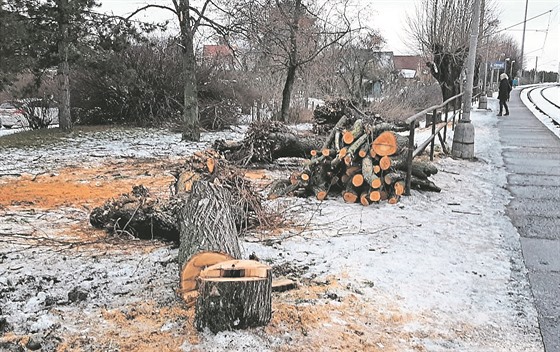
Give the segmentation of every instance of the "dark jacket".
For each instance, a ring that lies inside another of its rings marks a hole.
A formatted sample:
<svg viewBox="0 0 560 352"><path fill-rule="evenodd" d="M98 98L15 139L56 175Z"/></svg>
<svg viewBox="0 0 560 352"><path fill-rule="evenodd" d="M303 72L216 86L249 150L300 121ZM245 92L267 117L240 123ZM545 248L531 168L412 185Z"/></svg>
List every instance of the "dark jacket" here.
<svg viewBox="0 0 560 352"><path fill-rule="evenodd" d="M510 92L512 88L507 78L505 78L500 81L498 99L503 100L508 100L510 96Z"/></svg>

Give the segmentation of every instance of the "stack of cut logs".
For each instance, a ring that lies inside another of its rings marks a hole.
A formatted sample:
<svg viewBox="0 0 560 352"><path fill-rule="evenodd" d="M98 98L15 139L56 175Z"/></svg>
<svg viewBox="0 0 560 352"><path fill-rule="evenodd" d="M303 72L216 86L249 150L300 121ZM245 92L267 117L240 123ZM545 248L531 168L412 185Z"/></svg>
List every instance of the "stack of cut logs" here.
<svg viewBox="0 0 560 352"><path fill-rule="evenodd" d="M275 185L268 197L273 198L290 193L304 197L315 195L318 200L326 199L327 195L341 193L345 202L352 203L358 202L364 205L385 200L392 204L396 203L405 191L406 165L406 159L408 148L408 138L393 132L393 125L385 123L370 125L365 123L360 118L351 125L347 124L347 120L344 115L331 131L320 150L311 150L311 159L307 160L302 171L293 173L288 181L284 181L282 185ZM437 168L427 163L415 161L413 167L412 187L427 190L440 192L439 188L426 178L437 172Z"/></svg>

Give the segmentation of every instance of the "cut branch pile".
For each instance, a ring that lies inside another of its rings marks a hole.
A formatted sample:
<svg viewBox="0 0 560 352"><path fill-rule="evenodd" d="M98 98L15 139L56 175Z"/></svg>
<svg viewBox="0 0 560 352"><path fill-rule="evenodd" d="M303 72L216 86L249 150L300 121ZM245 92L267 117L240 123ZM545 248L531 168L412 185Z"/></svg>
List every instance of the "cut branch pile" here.
<svg viewBox="0 0 560 352"><path fill-rule="evenodd" d="M141 185L134 186L131 192L123 194L118 197L108 201L102 206L94 208L90 215L90 221L91 225L97 228L101 228L117 236L127 235L127 236L145 239L161 238L173 241L179 241L179 234L174 213L178 202L166 200L162 200L152 196L146 187Z"/></svg>
<svg viewBox="0 0 560 352"><path fill-rule="evenodd" d="M310 151L319 147L320 143L315 136L298 135L280 122L276 121L264 121L262 122L253 122L250 126L243 141L237 142L218 140L214 143L214 149L224 154L227 159L241 165L246 165L250 163L270 163L280 157L305 157Z"/></svg>
<svg viewBox="0 0 560 352"><path fill-rule="evenodd" d="M311 159L307 160L302 171L293 173L289 180L278 181L272 188L268 198L274 198L288 194L306 197L313 195L319 200L325 200L329 194L341 194L345 201L351 203L359 202L364 205L385 200L392 204L396 203L405 192L406 160L408 149L408 138L395 133L400 127L385 123L371 125L364 123L361 118L350 124L347 116L343 116L329 133L321 149L311 151ZM439 192L441 189L427 178L437 172L437 168L428 163L416 161L413 164L412 188Z"/></svg>
<svg viewBox="0 0 560 352"><path fill-rule="evenodd" d="M246 229L254 226L267 225L272 215L269 211L264 209L262 204L263 198L254 188L248 180L244 177L245 171L234 165L224 158L222 154L212 149L206 149L208 150L195 152L191 157L187 159L183 167L179 170L175 171L176 180L175 189L178 194L191 191L192 185L194 181L203 180L218 185L220 185L229 190L233 196L233 207L237 210L236 223L239 230Z"/></svg>
<svg viewBox="0 0 560 352"><path fill-rule="evenodd" d="M352 123L360 116L350 100L342 99L336 99L338 100L326 101L324 105L315 107L313 119L314 117L313 131L317 134L326 134L331 131L338 121L345 115L349 123Z"/></svg>

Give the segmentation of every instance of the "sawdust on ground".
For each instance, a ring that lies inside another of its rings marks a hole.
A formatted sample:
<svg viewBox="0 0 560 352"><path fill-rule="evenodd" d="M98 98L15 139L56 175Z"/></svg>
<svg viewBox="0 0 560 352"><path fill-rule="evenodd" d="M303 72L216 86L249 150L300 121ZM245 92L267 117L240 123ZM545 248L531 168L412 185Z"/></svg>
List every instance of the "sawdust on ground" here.
<svg viewBox="0 0 560 352"><path fill-rule="evenodd" d="M6 177L0 181L0 207L17 206L50 209L62 206L77 207L93 207L101 205L106 201L123 193L129 192L133 186L142 184L155 194L166 194L174 178L164 167L164 163L160 161L148 160L140 160L140 161L109 163L94 167L85 167L81 168L73 167L60 169L49 173L36 175L24 174L18 177Z"/></svg>

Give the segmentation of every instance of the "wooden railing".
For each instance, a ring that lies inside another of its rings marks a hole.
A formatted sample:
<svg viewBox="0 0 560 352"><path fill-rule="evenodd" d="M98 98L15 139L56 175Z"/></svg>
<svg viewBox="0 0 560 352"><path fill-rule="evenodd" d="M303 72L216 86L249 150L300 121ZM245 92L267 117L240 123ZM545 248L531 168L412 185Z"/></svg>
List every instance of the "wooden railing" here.
<svg viewBox="0 0 560 352"><path fill-rule="evenodd" d="M432 106L413 115L404 121L409 125L409 133L407 163L406 186L405 195L410 195L412 170L412 163L414 158L425 150L428 145L430 145L430 160L433 162L435 145L435 138L438 137L443 151L448 153L445 143L447 135L447 127L452 109L452 129L454 129L456 121L456 117L458 116L457 122L461 119L462 111L462 107L457 108L457 100L462 106L462 100L458 100L465 93L460 93L450 98L438 105ZM426 118L426 114L432 112L431 134L427 139L414 149L415 130L419 119ZM444 117L442 122L436 124L438 109L443 109L441 112ZM481 92L472 97L473 102L479 99ZM443 136L440 134L443 128Z"/></svg>

